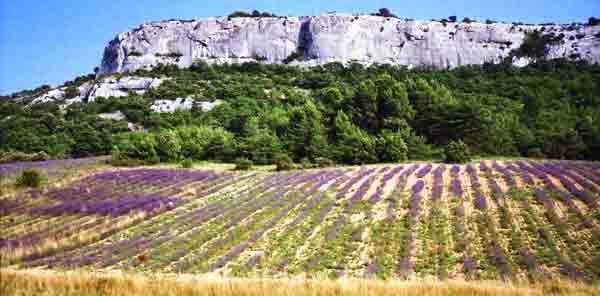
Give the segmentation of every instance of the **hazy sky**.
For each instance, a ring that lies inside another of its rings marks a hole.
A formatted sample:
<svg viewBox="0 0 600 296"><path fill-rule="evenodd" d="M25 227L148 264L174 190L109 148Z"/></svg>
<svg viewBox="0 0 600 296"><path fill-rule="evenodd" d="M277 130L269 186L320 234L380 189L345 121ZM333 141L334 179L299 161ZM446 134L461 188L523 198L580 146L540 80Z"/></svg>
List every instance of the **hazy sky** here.
<svg viewBox="0 0 600 296"><path fill-rule="evenodd" d="M396 14L402 17L424 20L443 18L454 14L460 19L466 16L482 20L488 18L501 21L521 21L529 23L555 22L559 23L584 22L591 16L600 16L600 0L505 0L499 1L465 0L417 0L376 1L306 0L299 1L269 0L262 1L230 0L211 1L207 0L174 0L170 1L154 0L123 0L119 1L97 0L72 1L68 0L1 0L0 5L0 95L27 88L34 88L43 84L58 85L79 75L90 73L100 62L104 46L118 33L132 28L147 21L170 19L188 19L226 15L235 10L265 10L280 15L314 15L330 11L357 13L371 12L383 7L388 7Z"/></svg>

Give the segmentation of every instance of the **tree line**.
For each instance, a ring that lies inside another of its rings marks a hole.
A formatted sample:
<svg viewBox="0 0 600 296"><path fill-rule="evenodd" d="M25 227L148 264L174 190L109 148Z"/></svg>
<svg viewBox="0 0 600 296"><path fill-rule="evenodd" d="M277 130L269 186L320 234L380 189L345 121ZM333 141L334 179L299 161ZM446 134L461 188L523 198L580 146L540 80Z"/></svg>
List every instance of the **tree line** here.
<svg viewBox="0 0 600 296"><path fill-rule="evenodd" d="M270 164L284 156L296 162L333 162L349 164L404 161L410 159L445 159L448 153L461 147L481 156L517 156L566 159L600 159L600 66L563 60L543 61L521 68L506 63L465 66L450 70L412 69L391 65L329 64L307 69L290 66L249 63L229 65L209 65L199 61L186 70L164 64L151 70L139 70L130 75L172 78L157 88L140 95L117 98L100 98L93 102L73 104L65 108L59 107L60 101L29 106L10 100L0 101L0 150L33 153L43 151L55 158L113 153L117 158L142 160L150 162L168 162L192 159L227 161L243 158L258 164ZM153 100L174 98L189 97L197 102L219 100L224 102L208 111L199 106L170 113L154 113L150 108ZM97 114L121 110L127 121L102 120ZM132 124L138 131L130 131Z"/></svg>

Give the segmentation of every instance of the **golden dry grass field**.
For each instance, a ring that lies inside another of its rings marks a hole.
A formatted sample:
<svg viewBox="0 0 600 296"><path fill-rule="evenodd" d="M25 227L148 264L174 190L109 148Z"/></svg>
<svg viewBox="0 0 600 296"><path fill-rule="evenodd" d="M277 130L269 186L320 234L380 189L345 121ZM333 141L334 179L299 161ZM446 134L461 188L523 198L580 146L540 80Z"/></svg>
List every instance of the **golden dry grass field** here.
<svg viewBox="0 0 600 296"><path fill-rule="evenodd" d="M487 295L599 295L600 287L569 281L557 280L535 284L518 284L494 281L418 281L351 279L336 280L320 279L305 280L299 279L237 279L202 277L187 275L162 275L144 276L129 274L103 274L80 272L64 272L0 270L1 279L0 295L45 295L49 296L68 295L105 295L109 296L126 295L134 296L151 295L176 296L203 295L244 296L275 295L304 296L363 295L396 295L400 296L443 295L465 295L470 296Z"/></svg>

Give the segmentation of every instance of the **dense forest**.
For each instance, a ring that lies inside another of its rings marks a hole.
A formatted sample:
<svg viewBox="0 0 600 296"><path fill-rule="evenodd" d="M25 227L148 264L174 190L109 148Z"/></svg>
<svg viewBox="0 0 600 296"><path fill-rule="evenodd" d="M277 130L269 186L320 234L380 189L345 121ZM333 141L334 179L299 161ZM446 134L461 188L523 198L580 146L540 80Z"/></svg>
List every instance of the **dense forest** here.
<svg viewBox="0 0 600 296"><path fill-rule="evenodd" d="M171 77L166 82L142 95L103 98L62 107L60 102L27 104L5 97L0 101L0 150L3 154L43 152L53 158L111 154L118 159L137 159L153 163L198 160L232 161L243 157L257 164L270 164L283 157L301 163L341 163L350 164L403 161L409 159L444 159L446 153L458 147L467 147L475 155L600 160L600 66L561 60L541 61L522 68L514 67L508 63L461 67L450 70L410 69L400 66L351 64L346 66L336 63L310 68L252 63L229 65L208 65L200 61L186 69L163 65L151 70L142 70L124 75ZM190 97L196 102L221 100L223 103L206 112L196 105L190 110L178 110L172 113L157 113L150 110L152 102L159 99L170 99ZM102 119L97 114L117 111L124 113L127 120ZM90 75L70 83L75 84L95 79Z"/></svg>

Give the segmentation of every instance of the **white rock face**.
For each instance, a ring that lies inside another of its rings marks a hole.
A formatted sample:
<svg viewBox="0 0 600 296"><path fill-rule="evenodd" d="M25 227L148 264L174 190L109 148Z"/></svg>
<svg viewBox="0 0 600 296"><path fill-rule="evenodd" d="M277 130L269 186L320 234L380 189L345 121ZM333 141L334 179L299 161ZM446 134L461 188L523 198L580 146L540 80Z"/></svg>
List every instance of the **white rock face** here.
<svg viewBox="0 0 600 296"><path fill-rule="evenodd" d="M109 113L102 113L98 114L99 117L105 119L119 120L123 120L126 118L125 114L123 114L120 110L115 112Z"/></svg>
<svg viewBox="0 0 600 296"><path fill-rule="evenodd" d="M164 113L168 112L169 113L173 112L178 109L182 109L187 110L191 109L193 105L193 100L185 98L178 98L174 100L158 100L154 101L150 108L152 111L157 112Z"/></svg>
<svg viewBox="0 0 600 296"><path fill-rule="evenodd" d="M62 88L53 89L49 91L45 94L39 97L35 98L32 102L32 104L42 103L54 101L63 99L65 95L65 91L66 87L62 87Z"/></svg>
<svg viewBox="0 0 600 296"><path fill-rule="evenodd" d="M188 110L192 108L194 101L189 98L178 98L174 100L157 100L152 104L151 109L155 112L164 113L169 112L169 113L173 112L178 109ZM200 102L198 103L200 107L204 111L208 111L215 107L215 106L219 105L224 102L221 100L216 100L213 102Z"/></svg>
<svg viewBox="0 0 600 296"><path fill-rule="evenodd" d="M329 14L315 17L213 18L195 21L168 21L147 23L131 31L120 34L106 46L99 74L133 71L142 68L150 68L160 63L177 65L181 67L190 66L194 60L199 59L212 63L239 63L249 61L259 61L265 63L281 63L297 49L304 54L305 59L291 64L311 66L331 62L384 63L441 68L488 62L498 62L509 55L510 50L520 47L527 32L543 29L544 34L562 35L562 43L550 47L549 58L568 57L577 53L580 58L593 63L600 63L600 26L579 26L571 28L559 25L545 26L531 26L506 24L460 23L447 23L404 20L365 15L359 16Z"/></svg>
<svg viewBox="0 0 600 296"><path fill-rule="evenodd" d="M82 95L89 101L94 101L96 97L118 97L127 96L129 93L142 94L150 88L154 88L160 85L164 79L139 77L123 77L119 79L113 77L109 77L89 87L89 91Z"/></svg>
<svg viewBox="0 0 600 296"><path fill-rule="evenodd" d="M79 95L74 98L65 100L63 106L67 106L75 102L92 102L98 97L121 97L129 95L129 93L143 94L149 89L157 87L166 79L158 78L152 78L129 76L118 79L114 77L108 77L93 83L87 82L78 87ZM37 98L32 101L33 104L51 101L59 101L65 99L66 87L62 87L56 88Z"/></svg>

